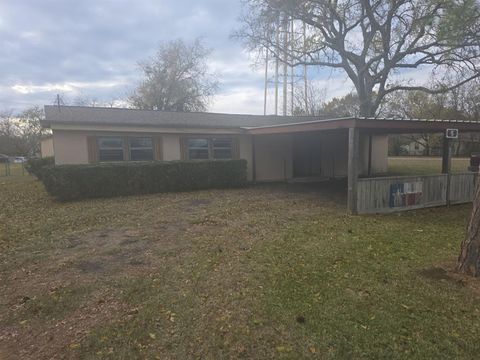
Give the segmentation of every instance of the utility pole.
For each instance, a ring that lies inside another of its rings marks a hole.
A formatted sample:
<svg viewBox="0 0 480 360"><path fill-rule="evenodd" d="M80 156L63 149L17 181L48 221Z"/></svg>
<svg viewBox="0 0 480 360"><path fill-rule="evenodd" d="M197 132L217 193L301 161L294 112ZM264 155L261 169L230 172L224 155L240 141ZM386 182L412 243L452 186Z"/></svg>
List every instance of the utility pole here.
<svg viewBox="0 0 480 360"><path fill-rule="evenodd" d="M278 97L279 75L279 36L280 24L279 26L280 19L277 20L277 25L275 37L276 38L275 43L275 80L274 78L275 86L275 112L274 110L275 115L278 115Z"/></svg>
<svg viewBox="0 0 480 360"><path fill-rule="evenodd" d="M264 98L264 115L268 114L267 113L267 105L268 85L268 76L269 56L269 51L267 47L265 50L266 54L265 55L265 79Z"/></svg>
<svg viewBox="0 0 480 360"><path fill-rule="evenodd" d="M305 112L308 116L308 79L307 70L306 59L307 61L306 54L307 47L306 32L306 24L307 23L303 22L303 49L304 67L303 71L304 79L304 94L305 108Z"/></svg>
<svg viewBox="0 0 480 360"><path fill-rule="evenodd" d="M287 53L288 47L288 35L289 31L288 17L283 18L283 103L282 101L283 109L283 116L287 116L287 89L288 83L287 85L288 73L288 57Z"/></svg>
<svg viewBox="0 0 480 360"><path fill-rule="evenodd" d="M291 102L290 107L290 115L294 116L294 68L292 64L291 67L291 93L290 98ZM294 46L294 33L295 35L294 28L294 21L292 17L291 21L290 42L290 48L291 54L293 54ZM293 56L292 59L293 61Z"/></svg>

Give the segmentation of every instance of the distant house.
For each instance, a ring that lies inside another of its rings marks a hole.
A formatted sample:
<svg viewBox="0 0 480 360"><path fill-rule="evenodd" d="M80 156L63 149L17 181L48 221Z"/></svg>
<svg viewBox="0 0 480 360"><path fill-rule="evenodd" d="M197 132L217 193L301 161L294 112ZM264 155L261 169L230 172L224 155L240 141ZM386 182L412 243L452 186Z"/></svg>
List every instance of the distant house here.
<svg viewBox="0 0 480 360"><path fill-rule="evenodd" d="M118 161L146 161L246 159L248 164L248 179L258 181L281 181L299 178L331 178L346 177L348 173L348 156L349 128L358 120L354 118L332 119L318 117L241 115L233 114L168 112L110 108L64 106L45 106L46 119L41 124L53 132L50 149L54 148L55 164L82 164ZM385 173L387 169L388 136L384 133L361 133L359 137L359 147L358 162L360 175ZM48 142L42 142L42 155L51 154L46 150Z"/></svg>
<svg viewBox="0 0 480 360"><path fill-rule="evenodd" d="M420 142L411 142L409 143L401 146L402 152L403 154L413 156L420 156L425 155L425 147L424 145L419 143Z"/></svg>

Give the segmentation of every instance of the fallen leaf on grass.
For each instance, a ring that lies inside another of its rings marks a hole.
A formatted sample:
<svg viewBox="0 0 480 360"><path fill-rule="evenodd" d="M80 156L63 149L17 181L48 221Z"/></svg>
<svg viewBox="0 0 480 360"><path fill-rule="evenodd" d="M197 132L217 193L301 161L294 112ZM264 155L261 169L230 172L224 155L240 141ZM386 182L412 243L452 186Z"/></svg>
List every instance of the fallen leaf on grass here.
<svg viewBox="0 0 480 360"><path fill-rule="evenodd" d="M293 349L289 346L277 346L276 349L278 352L291 352L292 350Z"/></svg>

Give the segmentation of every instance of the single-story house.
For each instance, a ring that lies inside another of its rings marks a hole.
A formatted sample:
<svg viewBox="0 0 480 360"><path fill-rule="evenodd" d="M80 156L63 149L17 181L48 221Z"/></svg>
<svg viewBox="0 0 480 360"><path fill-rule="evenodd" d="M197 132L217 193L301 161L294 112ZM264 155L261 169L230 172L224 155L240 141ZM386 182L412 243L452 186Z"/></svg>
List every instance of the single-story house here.
<svg viewBox="0 0 480 360"><path fill-rule="evenodd" d="M283 181L298 178L338 178L348 176L348 126L344 123L355 119L329 119L324 117L243 115L235 114L170 112L112 108L69 106L45 106L46 119L41 122L43 126L52 130L52 143L56 164L84 164L111 161L178 160L229 159L246 159L248 166L248 179L256 181ZM361 133L360 138L359 175L386 173L387 169L388 134L373 134ZM322 125L325 129L315 130L315 124ZM283 127L288 130L276 133Z"/></svg>
<svg viewBox="0 0 480 360"><path fill-rule="evenodd" d="M396 211L400 208L407 209L472 201L477 174L469 173L451 175L452 134L480 132L480 122L456 120L371 118L348 117L342 118L291 116L271 116L231 114L170 112L127 109L71 106L45 106L46 119L41 122L43 127L52 129L55 164L88 164L117 161L151 161L245 159L247 163L247 176L250 181L283 181L313 179L348 178L348 208L351 213ZM442 155L442 174L410 177L378 177L374 175L387 173L388 139L389 134L415 134L420 133L443 134Z"/></svg>

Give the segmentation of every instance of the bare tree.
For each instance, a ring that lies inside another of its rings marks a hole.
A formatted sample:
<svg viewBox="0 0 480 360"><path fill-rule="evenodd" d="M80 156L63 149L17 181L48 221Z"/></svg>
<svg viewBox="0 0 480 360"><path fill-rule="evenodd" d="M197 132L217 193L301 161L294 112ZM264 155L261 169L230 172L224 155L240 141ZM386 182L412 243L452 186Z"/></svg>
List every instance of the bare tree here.
<svg viewBox="0 0 480 360"><path fill-rule="evenodd" d="M442 93L456 88L480 76L478 65L480 54L480 12L478 3L473 0L394 0L388 1L374 0L328 0L324 1L302 0L245 0L245 10L241 18L244 26L234 35L243 40L250 49L266 48L283 59L289 59L290 65L308 64L343 70L353 83L360 101L360 115L365 116L374 116L383 100L387 95L400 90L417 90L429 93ZM401 75L404 71L419 68L443 75L453 72L459 75L456 84L445 85L441 80L430 87L392 79L392 75L396 73ZM306 47L284 47L275 40L275 34L284 19L302 22L308 26Z"/></svg>
<svg viewBox="0 0 480 360"><path fill-rule="evenodd" d="M14 121L13 112L10 110L5 110L0 113L0 154L12 155L16 154L18 149L17 142L17 137L18 135L17 128Z"/></svg>
<svg viewBox="0 0 480 360"><path fill-rule="evenodd" d="M5 111L0 114L0 137L1 141L0 152L4 152L10 155L35 156L39 153L41 137L47 131L41 127L40 120L44 118L44 113L41 107L35 106L25 110L20 115L15 115L10 111Z"/></svg>
<svg viewBox="0 0 480 360"><path fill-rule="evenodd" d="M303 86L297 86L294 88L293 111L293 115L303 115L314 116L321 115L323 112L324 101L326 94L326 90L320 88L313 83L309 83L306 88ZM305 104L307 104L308 108L306 111Z"/></svg>
<svg viewBox="0 0 480 360"><path fill-rule="evenodd" d="M208 73L207 59L211 52L198 38L193 44L187 44L180 40L172 41L161 45L155 57L147 61L140 63L140 67L144 74L144 79L134 92L129 98L129 102L133 107L141 109L173 111L206 111L210 97L217 91L218 83L214 75Z"/></svg>
<svg viewBox="0 0 480 360"><path fill-rule="evenodd" d="M440 94L430 94L419 91L400 91L394 94L396 95L385 98L382 110L383 115L389 117L411 118L450 119L465 119L465 114L454 108L451 98L452 92ZM420 145L424 151L424 155L429 156L439 152L441 148L443 139L442 134L422 133L420 134L401 135L403 140ZM457 144L457 153L458 151L458 141ZM392 138L399 135L393 135Z"/></svg>
<svg viewBox="0 0 480 360"><path fill-rule="evenodd" d="M78 95L73 101L73 105L78 106L86 106L90 107L101 106L104 105L100 103L96 97L91 97L84 95Z"/></svg>

